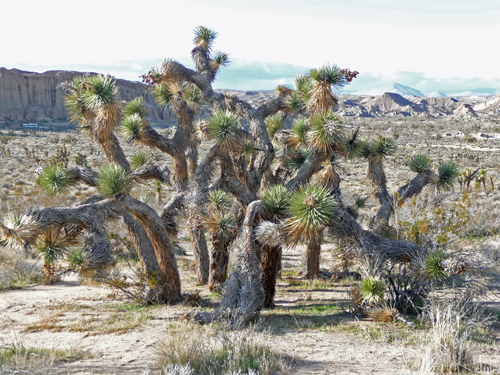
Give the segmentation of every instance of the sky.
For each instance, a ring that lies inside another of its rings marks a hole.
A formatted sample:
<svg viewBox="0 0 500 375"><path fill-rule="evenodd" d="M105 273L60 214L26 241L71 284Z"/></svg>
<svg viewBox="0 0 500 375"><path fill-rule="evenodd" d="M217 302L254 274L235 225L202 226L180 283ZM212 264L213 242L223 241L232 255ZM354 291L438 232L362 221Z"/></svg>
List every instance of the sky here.
<svg viewBox="0 0 500 375"><path fill-rule="evenodd" d="M219 32L213 49L229 53L232 63L220 75L215 87L234 89L270 89L280 83L292 84L294 75L328 63L359 71L360 75L347 90L355 91L390 85L393 81L425 91L463 91L487 88L500 93L500 71L497 42L500 29L500 0L266 0L241 1L235 0L153 0L131 1L89 0L82 2L63 0L15 0L2 5L0 66L40 72L53 69L94 71L134 80L165 58L173 58L189 66L194 27L202 25Z"/></svg>

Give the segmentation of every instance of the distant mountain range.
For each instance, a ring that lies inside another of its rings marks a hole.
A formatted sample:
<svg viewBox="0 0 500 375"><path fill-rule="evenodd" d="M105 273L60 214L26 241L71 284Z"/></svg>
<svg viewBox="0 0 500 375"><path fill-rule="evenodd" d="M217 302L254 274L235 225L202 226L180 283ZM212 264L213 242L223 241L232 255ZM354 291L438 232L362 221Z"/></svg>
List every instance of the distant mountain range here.
<svg viewBox="0 0 500 375"><path fill-rule="evenodd" d="M335 110L341 116L374 117L385 117L418 116L430 118L442 118L440 117L475 119L494 117L500 117L500 95L492 96L485 98L476 96L468 97L447 97L444 93L437 91L426 97L423 93L410 87L395 83L391 86L375 89L368 95L338 94L338 106ZM63 93L58 87L60 83L67 81L82 73L70 71L51 71L43 73L35 73L12 69L0 68L0 123L6 124L12 121L63 120L67 118L63 100ZM122 100L129 101L138 96L144 97L149 109L149 118L151 122L161 121L176 122L176 117L169 108L161 109L157 105L143 83L117 79L117 85ZM258 91L217 90L231 93L251 103L257 104L275 95L274 90ZM204 105L197 118L209 116L211 110Z"/></svg>
<svg viewBox="0 0 500 375"><path fill-rule="evenodd" d="M476 96L480 97L493 96L499 93L499 90L488 88L481 88L464 91L452 91L454 92L447 91L445 92L441 91L423 92L414 88L400 84L401 83L394 82L394 83L376 87L368 90L343 90L343 93L357 95L368 95L375 96L383 94L387 92L396 93L402 95L428 97L465 97Z"/></svg>

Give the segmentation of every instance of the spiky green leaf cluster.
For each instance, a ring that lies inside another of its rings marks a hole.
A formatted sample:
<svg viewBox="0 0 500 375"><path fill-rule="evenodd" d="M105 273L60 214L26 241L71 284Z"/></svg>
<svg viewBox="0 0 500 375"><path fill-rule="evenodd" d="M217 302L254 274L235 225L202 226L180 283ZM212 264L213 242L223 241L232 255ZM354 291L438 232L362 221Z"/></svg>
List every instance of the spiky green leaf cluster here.
<svg viewBox="0 0 500 375"><path fill-rule="evenodd" d="M120 130L123 135L128 138L129 141L135 140L140 138L140 132L144 124L144 121L137 112L132 114L127 116L122 119L120 126Z"/></svg>
<svg viewBox="0 0 500 375"><path fill-rule="evenodd" d="M188 85L184 91L183 93L183 97L186 102L191 103L197 106L201 104L202 102L202 97L201 92L196 85Z"/></svg>
<svg viewBox="0 0 500 375"><path fill-rule="evenodd" d="M385 290L385 286L383 282L377 277L366 277L362 282L360 288L360 292L363 298L363 302L370 304L380 304L383 300Z"/></svg>
<svg viewBox="0 0 500 375"><path fill-rule="evenodd" d="M346 85L347 81L343 72L338 66L334 65L326 65L318 69L314 68L309 71L308 75L315 81L319 81L325 84L329 85L333 88L340 88Z"/></svg>
<svg viewBox="0 0 500 375"><path fill-rule="evenodd" d="M90 75L85 78L85 85L82 92L82 100L86 107L91 110L97 110L113 103L118 92L115 81L110 75Z"/></svg>
<svg viewBox="0 0 500 375"><path fill-rule="evenodd" d="M295 90L292 94L287 97L286 102L289 112L296 114L298 113L305 108L305 104L303 99L302 99L300 94L296 91Z"/></svg>
<svg viewBox="0 0 500 375"><path fill-rule="evenodd" d="M310 146L317 150L328 153L332 151L334 145L341 137L339 119L330 109L329 111L318 113L311 120L311 130L308 134L308 139Z"/></svg>
<svg viewBox="0 0 500 375"><path fill-rule="evenodd" d="M217 36L217 32L203 26L198 26L194 31L194 38L193 42L196 46L208 49L210 49L213 42L216 38Z"/></svg>
<svg viewBox="0 0 500 375"><path fill-rule="evenodd" d="M124 106L121 113L123 117L125 117L134 114L138 114L139 118L144 118L147 116L148 112L144 98L140 97L137 97L128 103Z"/></svg>
<svg viewBox="0 0 500 375"><path fill-rule="evenodd" d="M167 107L172 99L174 95L173 94L169 89L168 85L166 82L162 82L152 87L151 91L155 99L155 102L161 107Z"/></svg>
<svg viewBox="0 0 500 375"><path fill-rule="evenodd" d="M328 190L321 186L309 184L301 187L290 196L288 212L290 216L287 220L286 229L287 233L287 237L292 244L297 244L300 240L309 239L319 235L324 227L330 222L334 215L335 203Z"/></svg>
<svg viewBox="0 0 500 375"><path fill-rule="evenodd" d="M237 227L237 222L235 217L230 213L226 213L211 211L208 216L206 216L203 222L207 231L213 235L219 236L223 238L228 238L233 234Z"/></svg>
<svg viewBox="0 0 500 375"><path fill-rule="evenodd" d="M386 157L392 155L396 152L397 148L396 144L392 138L382 137L376 137L370 145L370 151L371 155L378 156Z"/></svg>
<svg viewBox="0 0 500 375"><path fill-rule="evenodd" d="M310 129L309 119L302 117L298 117L300 118L295 119L292 125L292 132L296 137L300 144L305 145L307 140L307 133Z"/></svg>
<svg viewBox="0 0 500 375"><path fill-rule="evenodd" d="M240 127L240 122L238 116L229 111L221 111L223 110L217 112L207 120L207 128L212 138L214 138L220 147L226 150L230 150L236 148L234 147L240 143L236 135L237 131Z"/></svg>
<svg viewBox="0 0 500 375"><path fill-rule="evenodd" d="M283 128L284 124L284 120L279 113L276 113L276 114L269 116L265 119L265 122L269 136L272 139L277 132Z"/></svg>
<svg viewBox="0 0 500 375"><path fill-rule="evenodd" d="M146 154L141 152L138 152L132 156L130 163L131 168L135 170L136 169L144 165L148 162L148 158Z"/></svg>
<svg viewBox="0 0 500 375"><path fill-rule="evenodd" d="M65 106L70 116L70 120L74 122L80 123L88 113L93 111L102 115L101 110L111 105L116 104L116 96L118 92L115 81L110 75L86 75L75 77L69 82L60 85L66 92L64 99Z"/></svg>
<svg viewBox="0 0 500 375"><path fill-rule="evenodd" d="M356 131L346 134L341 135L338 144L339 145L338 150L339 155L347 159L353 159L362 156L365 150L366 146L364 142L359 139L359 134L357 129Z"/></svg>
<svg viewBox="0 0 500 375"><path fill-rule="evenodd" d="M355 205L359 208L363 208L365 207L366 199L367 198L360 197L356 197L355 200Z"/></svg>
<svg viewBox="0 0 500 375"><path fill-rule="evenodd" d="M233 199L231 195L226 192L222 190L213 190L209 192L207 199L209 208L221 212L223 212L227 210L231 207L233 203Z"/></svg>
<svg viewBox="0 0 500 375"><path fill-rule="evenodd" d="M76 249L68 253L66 258L69 264L71 269L76 271L80 271L84 269L87 260L87 256L86 252L82 249Z"/></svg>
<svg viewBox="0 0 500 375"><path fill-rule="evenodd" d="M435 251L437 252L432 252L426 257L425 261L425 265L427 276L432 279L441 279L445 277L446 273L442 264L440 263L444 260L448 258L446 254L440 251Z"/></svg>
<svg viewBox="0 0 500 375"><path fill-rule="evenodd" d="M298 148L290 149L287 155L286 163L287 167L293 171L299 170L305 162L311 153L310 149L306 147L296 147Z"/></svg>
<svg viewBox="0 0 500 375"><path fill-rule="evenodd" d="M54 195L57 194L64 193L71 184L71 176L65 168L59 165L53 165L51 166L45 167L42 173L37 180L38 184L45 190Z"/></svg>
<svg viewBox="0 0 500 375"><path fill-rule="evenodd" d="M436 188L444 190L449 190L453 185L457 177L460 174L458 166L452 162L447 163L443 164L438 168L439 181Z"/></svg>
<svg viewBox="0 0 500 375"><path fill-rule="evenodd" d="M125 192L129 190L132 184L132 178L130 174L126 172L123 168L115 164L110 164L101 168L99 172L98 189L101 194L105 197L111 197Z"/></svg>
<svg viewBox="0 0 500 375"><path fill-rule="evenodd" d="M287 211L288 201L289 197L289 193L287 189L282 185L273 185L268 188L265 192L260 195L260 199L262 200L264 205L272 218L276 219L280 219L284 217Z"/></svg>
<svg viewBox="0 0 500 375"><path fill-rule="evenodd" d="M295 78L295 84L296 90L302 103L306 103L309 101L314 84L310 76L306 75L297 75Z"/></svg>
<svg viewBox="0 0 500 375"><path fill-rule="evenodd" d="M220 51L217 51L213 53L209 62L211 71L215 74L216 73L221 69L229 65L230 61L229 56L228 54Z"/></svg>
<svg viewBox="0 0 500 375"><path fill-rule="evenodd" d="M411 162L410 160L409 166L411 171L419 174L429 170L431 162L431 160L425 155L420 154L412 157Z"/></svg>

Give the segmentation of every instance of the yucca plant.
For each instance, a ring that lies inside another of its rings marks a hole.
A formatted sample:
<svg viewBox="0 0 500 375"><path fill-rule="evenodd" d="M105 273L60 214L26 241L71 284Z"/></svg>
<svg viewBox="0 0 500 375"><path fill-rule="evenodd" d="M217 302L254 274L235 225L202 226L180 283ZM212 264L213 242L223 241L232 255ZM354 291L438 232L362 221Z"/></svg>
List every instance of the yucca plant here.
<svg viewBox="0 0 500 375"><path fill-rule="evenodd" d="M328 190L321 186L309 184L301 186L297 191L292 193L289 199L289 204L288 213L290 217L286 219L286 231L290 244L296 244L302 240L307 240L321 233L322 229L328 224L333 217L334 213L335 203Z"/></svg>
<svg viewBox="0 0 500 375"><path fill-rule="evenodd" d="M337 151L340 156L350 160L358 157L362 156L366 147L365 143L359 139L359 128L353 132L348 134L342 134L338 143L338 149Z"/></svg>
<svg viewBox="0 0 500 375"><path fill-rule="evenodd" d="M333 150L335 143L340 140L341 133L340 132L340 126L338 117L330 110L328 111L318 113L311 118L311 130L307 136L310 146L315 149L322 152L331 153Z"/></svg>
<svg viewBox="0 0 500 375"><path fill-rule="evenodd" d="M70 268L75 271L80 272L84 270L87 259L87 255L83 249L76 249L74 250L69 252L67 255L66 259L69 264Z"/></svg>
<svg viewBox="0 0 500 375"><path fill-rule="evenodd" d="M228 151L236 148L240 143L236 133L240 126L240 124L238 116L228 111L218 111L207 120L207 128L212 138L214 138L221 149Z"/></svg>
<svg viewBox="0 0 500 375"><path fill-rule="evenodd" d="M195 35L193 42L196 46L206 49L210 50L211 46L211 45L216 38L217 36L217 32L208 28L201 26L200 26L193 30Z"/></svg>
<svg viewBox="0 0 500 375"><path fill-rule="evenodd" d="M431 160L425 155L420 154L412 157L410 162L409 164L410 170L414 172L419 174L424 172L428 170L430 168Z"/></svg>
<svg viewBox="0 0 500 375"><path fill-rule="evenodd" d="M162 82L158 84L157 84L151 88L151 91L154 97L155 101L159 106L164 108L168 106L173 98L174 96L172 92L170 91L169 86L167 82Z"/></svg>
<svg viewBox="0 0 500 375"><path fill-rule="evenodd" d="M68 188L71 184L72 179L68 171L59 164L45 167L41 175L38 177L37 182L41 187L42 189L48 191L51 195L60 194L66 192Z"/></svg>
<svg viewBox="0 0 500 375"><path fill-rule="evenodd" d="M298 147L290 150L287 154L286 163L287 167L293 171L297 171L302 166L309 156L312 150L306 147Z"/></svg>
<svg viewBox="0 0 500 375"><path fill-rule="evenodd" d="M360 286L360 292L364 303L372 305L376 305L380 304L383 300L385 290L385 286L383 282L377 277L366 277L362 282Z"/></svg>
<svg viewBox="0 0 500 375"><path fill-rule="evenodd" d="M307 103L309 100L311 96L311 92L314 86L314 84L310 76L308 75L302 75L300 74L295 77L295 81L294 81L296 89L297 92L302 103Z"/></svg>
<svg viewBox="0 0 500 375"><path fill-rule="evenodd" d="M370 145L370 151L371 155L375 156L386 157L392 155L396 152L397 148L396 144L392 138L382 137L376 137Z"/></svg>
<svg viewBox="0 0 500 375"><path fill-rule="evenodd" d="M447 190L451 189L458 175L460 174L458 166L451 162L443 164L438 168L439 181L437 184L437 188L441 190Z"/></svg>
<svg viewBox="0 0 500 375"><path fill-rule="evenodd" d="M36 240L36 246L40 256L44 262L44 267L51 282L54 282L55 270L55 266L57 261L62 258L68 246L71 242L71 238L67 238L63 226L54 226L43 232Z"/></svg>
<svg viewBox="0 0 500 375"><path fill-rule="evenodd" d="M229 55L226 53L220 51L216 51L212 56L209 62L210 68L212 72L214 75L219 72L222 68L226 67L230 62Z"/></svg>
<svg viewBox="0 0 500 375"><path fill-rule="evenodd" d="M284 217L287 212L288 200L290 195L287 189L282 185L274 185L266 189L260 196L271 220L275 221L279 220Z"/></svg>
<svg viewBox="0 0 500 375"><path fill-rule="evenodd" d="M125 105L122 110L121 115L124 117L131 115L136 114L141 118L145 118L147 116L148 112L144 98L140 97L137 97Z"/></svg>
<svg viewBox="0 0 500 375"><path fill-rule="evenodd" d="M209 192L207 199L209 210L213 210L219 212L223 212L229 209L232 205L233 201L233 197L225 191L221 190L213 190Z"/></svg>
<svg viewBox="0 0 500 375"><path fill-rule="evenodd" d="M138 152L132 156L130 164L132 169L137 169L142 166L146 164L148 162L148 158L146 154L141 152Z"/></svg>
<svg viewBox="0 0 500 375"><path fill-rule="evenodd" d="M123 168L115 164L109 164L109 165L102 167L99 172L98 189L101 194L105 197L111 197L123 193L127 192L131 188L132 182L132 178L130 174L126 172Z"/></svg>
<svg viewBox="0 0 500 375"><path fill-rule="evenodd" d="M275 115L269 116L265 119L265 122L270 139L272 140L277 132L282 129L284 125L284 121L280 114L276 113Z"/></svg>
<svg viewBox="0 0 500 375"><path fill-rule="evenodd" d="M183 91L183 97L186 102L190 108L196 112L198 111L202 102L202 98L200 90L194 85L191 84L186 86Z"/></svg>
<svg viewBox="0 0 500 375"><path fill-rule="evenodd" d="M138 113L134 113L123 118L121 122L120 130L123 135L130 141L139 140L140 138L140 133L142 128L144 124L144 120L143 120Z"/></svg>
<svg viewBox="0 0 500 375"><path fill-rule="evenodd" d="M435 251L430 253L425 260L425 267L427 276L432 279L441 279L445 277L446 273L444 268L441 262L449 257L443 252L439 251Z"/></svg>
<svg viewBox="0 0 500 375"><path fill-rule="evenodd" d="M317 69L311 69L308 74L313 81L313 86L310 92L310 97L306 106L310 114L313 115L319 112L324 112L329 110L338 103L332 92L334 89L338 89L342 87L347 83L344 74L340 68L334 65L327 65Z"/></svg>
<svg viewBox="0 0 500 375"><path fill-rule="evenodd" d="M310 126L309 119L301 117L298 117L292 124L292 132L295 137L294 137L296 140L296 144L291 147L297 147L298 145L302 145L302 146L306 145L307 139L307 134L311 127Z"/></svg>

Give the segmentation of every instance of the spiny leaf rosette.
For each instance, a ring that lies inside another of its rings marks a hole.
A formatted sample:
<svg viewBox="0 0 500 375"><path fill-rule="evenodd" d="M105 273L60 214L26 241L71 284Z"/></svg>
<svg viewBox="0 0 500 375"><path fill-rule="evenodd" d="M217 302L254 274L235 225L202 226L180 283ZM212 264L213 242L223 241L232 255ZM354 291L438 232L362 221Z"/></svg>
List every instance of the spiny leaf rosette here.
<svg viewBox="0 0 500 375"><path fill-rule="evenodd" d="M282 185L273 185L268 188L265 192L260 195L260 197L270 217L274 219L278 220L284 217L287 212L288 204L288 200L290 195L287 189Z"/></svg>
<svg viewBox="0 0 500 375"><path fill-rule="evenodd" d="M121 122L120 130L123 135L128 138L128 141L139 140L140 138L140 133L142 128L144 124L144 120L142 119L138 113L134 113L123 118Z"/></svg>
<svg viewBox="0 0 500 375"><path fill-rule="evenodd" d="M290 196L289 203L289 208L288 210L290 217L286 219L285 229L287 238L287 242L293 246L304 240L310 240L318 237L325 226L330 222L334 215L335 203L328 190L320 186L309 184L301 187Z"/></svg>
<svg viewBox="0 0 500 375"><path fill-rule="evenodd" d="M240 127L240 124L238 116L229 111L219 111L207 120L207 128L212 138L214 138L221 149L225 151L229 151L235 149L240 143L240 142L236 135L237 131Z"/></svg>
<svg viewBox="0 0 500 375"><path fill-rule="evenodd" d="M235 217L230 213L224 213L217 211L210 211L208 214L203 216L203 223L205 227L210 234L218 236L225 239L230 237L237 229L237 222Z"/></svg>
<svg viewBox="0 0 500 375"><path fill-rule="evenodd" d="M63 167L59 165L54 165L44 168L42 173L39 177L37 181L42 188L42 189L47 191L53 195L57 194L64 193L70 185L72 180L70 175L67 170Z"/></svg>
<svg viewBox="0 0 500 375"><path fill-rule="evenodd" d="M208 201L208 206L210 210L214 210L218 212L222 212L230 208L233 202L232 196L226 192L222 190L213 190L209 192L207 199Z"/></svg>
<svg viewBox="0 0 500 375"><path fill-rule="evenodd" d="M134 114L137 114L139 117L144 119L147 116L148 112L144 98L140 97L137 97L125 105L122 110L121 115L124 117Z"/></svg>
<svg viewBox="0 0 500 375"><path fill-rule="evenodd" d="M332 92L333 89L338 89L344 86L347 82L343 71L338 67L334 65L327 65L318 69L311 69L308 75L314 81L313 86L310 92L310 97L307 103L307 109L312 114L329 110L338 103Z"/></svg>
<svg viewBox="0 0 500 375"><path fill-rule="evenodd" d="M132 156L130 163L131 168L134 170L139 168L144 165L148 162L148 158L146 154L141 152L138 152Z"/></svg>
<svg viewBox="0 0 500 375"><path fill-rule="evenodd" d="M332 153L335 143L341 139L339 118L330 110L329 111L318 113L311 120L311 130L308 134L308 139L311 147L321 152Z"/></svg>
<svg viewBox="0 0 500 375"><path fill-rule="evenodd" d="M123 193L127 192L130 188L132 184L132 176L119 166L115 164L109 164L109 165L102 167L99 172L98 191L105 197L111 197Z"/></svg>
<svg viewBox="0 0 500 375"><path fill-rule="evenodd" d="M46 265L54 265L58 259L62 257L67 248L70 244L70 241L67 241L64 230L62 226L55 226L47 230L38 237L36 243L40 256L43 260Z"/></svg>
<svg viewBox="0 0 500 375"><path fill-rule="evenodd" d="M440 166L438 170L439 180L437 184L437 188L441 190L449 190L453 185L457 177L460 174L458 166L452 162L448 162Z"/></svg>
<svg viewBox="0 0 500 375"><path fill-rule="evenodd" d="M211 45L216 38L217 36L217 32L208 28L202 26L198 26L194 31L195 36L193 42L196 46L209 50Z"/></svg>
<svg viewBox="0 0 500 375"><path fill-rule="evenodd" d="M426 171L430 168L431 160L425 155L416 155L412 157L412 158L409 165L411 171L420 174L420 173L424 173Z"/></svg>
<svg viewBox="0 0 500 375"><path fill-rule="evenodd" d="M377 277L368 277L364 279L360 287L360 291L364 302L369 304L373 304L375 305L381 303L383 299L385 288L384 283Z"/></svg>
<svg viewBox="0 0 500 375"><path fill-rule="evenodd" d="M72 121L79 123L89 134L94 139L98 140L110 135L113 130L119 123L122 103L116 99L118 92L114 78L108 75L84 75L86 76L75 77L71 82L60 85L68 93L65 97L65 104Z"/></svg>
<svg viewBox="0 0 500 375"><path fill-rule="evenodd" d="M426 258L425 261L425 267L427 276L432 279L441 279L445 277L446 273L444 268L441 262L447 259L449 257L443 252L438 251L430 253Z"/></svg>

